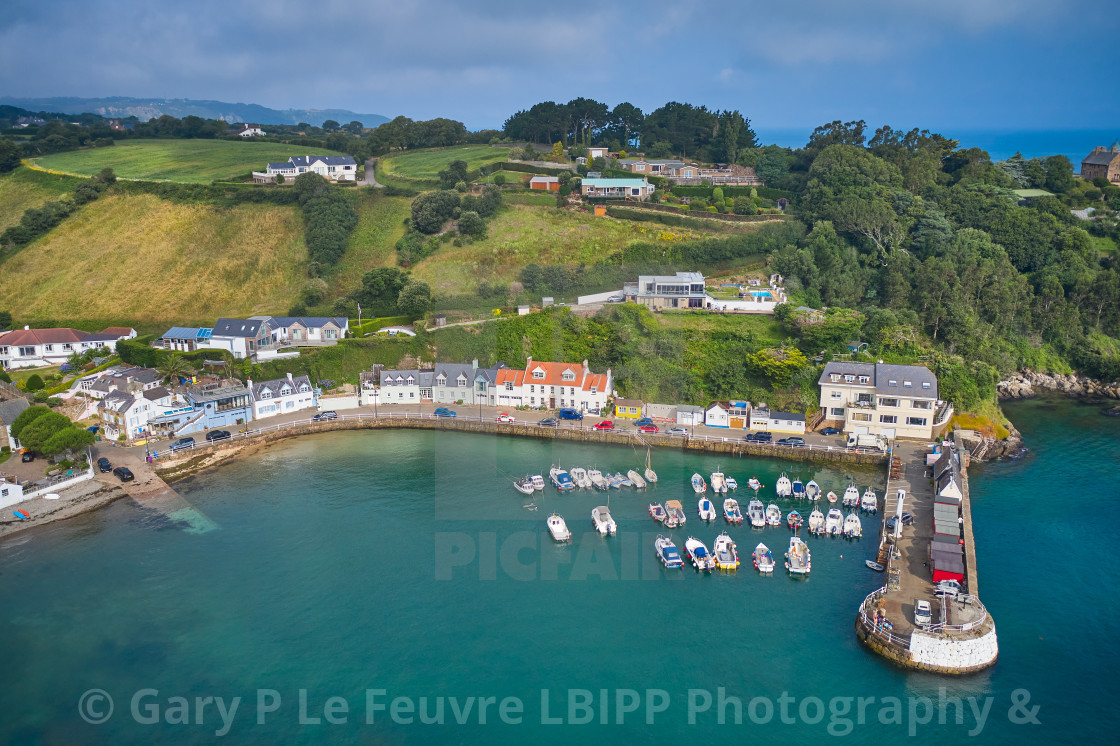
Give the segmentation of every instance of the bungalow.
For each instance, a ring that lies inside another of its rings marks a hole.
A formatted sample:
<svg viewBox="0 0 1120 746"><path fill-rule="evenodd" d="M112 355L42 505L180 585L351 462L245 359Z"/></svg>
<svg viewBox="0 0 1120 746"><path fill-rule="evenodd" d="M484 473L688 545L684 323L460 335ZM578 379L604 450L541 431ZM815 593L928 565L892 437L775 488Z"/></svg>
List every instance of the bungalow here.
<svg viewBox="0 0 1120 746"><path fill-rule="evenodd" d="M767 430L771 432L784 433L803 435L806 431L806 421L804 413L799 413L776 411L771 411L770 414Z"/></svg>
<svg viewBox="0 0 1120 746"><path fill-rule="evenodd" d="M533 176L529 182L529 189L536 190L557 191L561 188L558 177L550 176Z"/></svg>
<svg viewBox="0 0 1120 746"><path fill-rule="evenodd" d="M23 486L19 483L6 481L5 479L0 478L0 508L4 508L9 507L23 501Z"/></svg>
<svg viewBox="0 0 1120 746"><path fill-rule="evenodd" d="M586 178L580 183L583 197L597 198L622 199L644 201L654 192L655 187L644 179L594 178Z"/></svg>
<svg viewBox="0 0 1120 746"><path fill-rule="evenodd" d="M115 336L118 340L127 339L133 339L137 337L137 332L134 328L120 327L108 327L100 333Z"/></svg>
<svg viewBox="0 0 1120 746"><path fill-rule="evenodd" d="M263 136L266 134L258 125L248 124L243 124L241 127L232 129L230 133L245 138L256 136Z"/></svg>
<svg viewBox="0 0 1120 746"><path fill-rule="evenodd" d="M325 178L337 181L356 181L357 164L354 158L348 155L322 155L318 156L306 155L304 156L292 156L288 161L295 169L296 175L309 172L316 173Z"/></svg>
<svg viewBox="0 0 1120 746"><path fill-rule="evenodd" d="M638 420L642 415L642 403L640 400L619 398L614 401L614 417Z"/></svg>
<svg viewBox="0 0 1120 746"><path fill-rule="evenodd" d="M605 147L589 147L587 157L588 159L601 158L609 158L609 149Z"/></svg>
<svg viewBox="0 0 1120 746"><path fill-rule="evenodd" d="M658 175L667 175L680 168L686 166L683 161L672 159L623 159L618 162L626 170L645 175L651 174Z"/></svg>
<svg viewBox="0 0 1120 746"><path fill-rule="evenodd" d="M248 381L248 387L252 401L253 419L260 419L317 407L317 391L312 386L308 376L304 375L295 377L289 372L285 378L259 382Z"/></svg>
<svg viewBox="0 0 1120 746"><path fill-rule="evenodd" d="M709 405L705 411L704 424L710 427L720 427L727 428L729 419L729 406L727 402L716 401Z"/></svg>
<svg viewBox="0 0 1120 746"><path fill-rule="evenodd" d="M677 411L677 405L663 404L647 403L644 407L643 412L644 416L656 421L667 422L672 423L676 421Z"/></svg>
<svg viewBox="0 0 1120 746"><path fill-rule="evenodd" d="M213 333L213 328L183 327L172 327L153 343L153 345L168 350L191 352L201 347L209 347L209 341Z"/></svg>
<svg viewBox="0 0 1120 746"><path fill-rule="evenodd" d="M272 331L272 340L275 345L288 344L295 346L320 346L333 345L346 336L348 329L349 319L341 317L290 317L256 316L250 319L266 321Z"/></svg>
<svg viewBox="0 0 1120 746"><path fill-rule="evenodd" d="M608 397L612 394L612 374L610 369L601 374L591 373L587 360L580 364L535 361L529 356L524 369L505 368L498 371L495 382L496 388L496 402L498 406L525 406L537 408L573 408L583 412L599 412L606 409Z"/></svg>
<svg viewBox="0 0 1120 746"><path fill-rule="evenodd" d="M63 363L72 354L103 348L114 350L121 337L103 332L95 334L71 328L32 329L25 326L23 330L12 331L0 337L0 367L9 368L36 367Z"/></svg>

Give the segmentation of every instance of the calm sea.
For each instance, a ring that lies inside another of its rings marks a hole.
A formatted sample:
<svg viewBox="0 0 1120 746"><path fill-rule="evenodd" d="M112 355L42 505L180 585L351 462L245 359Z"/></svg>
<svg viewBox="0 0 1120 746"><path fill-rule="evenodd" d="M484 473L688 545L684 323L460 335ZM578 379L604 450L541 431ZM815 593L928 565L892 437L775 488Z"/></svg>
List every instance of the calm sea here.
<svg viewBox="0 0 1120 746"><path fill-rule="evenodd" d="M589 510L606 499L598 494L539 493L533 513L508 479L558 463L622 470L644 464L644 452L451 433L410 432L338 433L297 440L177 486L194 508L169 519L122 500L105 509L0 544L0 607L3 611L0 743L211 743L220 732L232 743L559 743L581 738L602 741L813 743L835 736L863 745L926 736L1005 743L1115 742L1117 544L1099 531L1120 508L1112 468L1120 459L1117 423L1065 402L1028 402L1009 410L1031 446L1027 458L972 471L981 592L998 623L1002 656L994 669L966 678L937 677L895 669L859 646L852 631L856 607L881 579L863 566L877 541L809 538L814 568L806 580L758 576L748 563L753 546L764 540L780 559L790 537L787 529L730 528L746 565L736 574L698 576L692 569L667 571L654 561L649 501L684 501L689 523L672 533L680 545L691 534L711 544L723 525L700 525L687 480L693 471L761 477L768 503L781 470L841 492L850 479L882 489L883 475L786 462L653 453L661 481L648 495L614 491L609 502L621 531L607 540L591 532ZM549 541L543 521L553 509L563 514L576 535L571 546Z"/></svg>

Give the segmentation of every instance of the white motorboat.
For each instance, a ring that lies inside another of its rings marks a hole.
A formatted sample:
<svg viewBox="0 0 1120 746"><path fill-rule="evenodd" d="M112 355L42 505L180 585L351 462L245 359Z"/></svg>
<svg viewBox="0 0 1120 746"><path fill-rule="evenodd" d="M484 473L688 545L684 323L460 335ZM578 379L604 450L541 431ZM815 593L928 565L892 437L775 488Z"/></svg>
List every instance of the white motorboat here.
<svg viewBox="0 0 1120 746"><path fill-rule="evenodd" d="M778 479L775 486L776 494L780 497L786 497L792 495L792 484L786 473L783 472ZM752 489L757 489L752 486Z"/></svg>
<svg viewBox="0 0 1120 746"><path fill-rule="evenodd" d="M870 512L877 512L877 495L869 486L862 495L860 502L860 509Z"/></svg>
<svg viewBox="0 0 1120 746"><path fill-rule="evenodd" d="M771 503L767 506L765 514L767 524L770 526L780 526L782 522L782 513L780 507L776 504Z"/></svg>
<svg viewBox="0 0 1120 746"><path fill-rule="evenodd" d="M686 517L681 502L677 500L670 500L665 503L665 508L671 522L676 526L683 526L686 522Z"/></svg>
<svg viewBox="0 0 1120 746"><path fill-rule="evenodd" d="M844 493L842 500L842 505L845 507L859 507L859 492L857 487L853 484L849 484Z"/></svg>
<svg viewBox="0 0 1120 746"><path fill-rule="evenodd" d="M652 484L658 482L658 477L655 471L651 468L650 451L647 447L647 460L644 473L645 478L648 483Z"/></svg>
<svg viewBox="0 0 1120 746"><path fill-rule="evenodd" d="M574 467L569 473L574 484L580 489L584 489L592 487L592 483L586 471L583 467Z"/></svg>
<svg viewBox="0 0 1120 746"><path fill-rule="evenodd" d="M805 494L807 499L811 501L816 501L820 499L821 495L821 488L814 480L810 480L805 486Z"/></svg>
<svg viewBox="0 0 1120 746"><path fill-rule="evenodd" d="M835 504L837 502L838 498L837 494L833 491L830 490L826 496L827 501L831 504Z"/></svg>
<svg viewBox="0 0 1120 746"><path fill-rule="evenodd" d="M693 537L689 537L685 543L685 555L692 563L697 570L706 571L710 572L715 566L715 560L711 553L703 542Z"/></svg>
<svg viewBox="0 0 1120 746"><path fill-rule="evenodd" d="M599 506L592 509L591 514L595 529L602 535L614 535L617 530L617 525L610 513L608 506Z"/></svg>
<svg viewBox="0 0 1120 746"><path fill-rule="evenodd" d="M550 470L550 479L555 486L562 492L573 490L575 486L568 471L558 467L552 467Z"/></svg>
<svg viewBox="0 0 1120 746"><path fill-rule="evenodd" d="M792 496L797 499L801 499L805 497L805 487L799 478L795 478L792 484Z"/></svg>
<svg viewBox="0 0 1120 746"><path fill-rule="evenodd" d="M789 548L786 554L786 568L791 574L802 575L809 574L811 567L811 561L810 552L807 544L797 536L793 536L790 540Z"/></svg>
<svg viewBox="0 0 1120 746"><path fill-rule="evenodd" d="M546 485L545 481L542 476L538 474L539 475L532 475L531 480L534 490L539 491L543 491Z"/></svg>
<svg viewBox="0 0 1120 746"><path fill-rule="evenodd" d="M825 533L832 536L838 536L842 534L844 520L843 515L838 508L831 508L828 513L825 520Z"/></svg>
<svg viewBox="0 0 1120 746"><path fill-rule="evenodd" d="M714 541L712 552L717 569L726 570L735 570L740 566L740 562L737 552L737 548L735 543L727 533L723 532Z"/></svg>
<svg viewBox="0 0 1120 746"><path fill-rule="evenodd" d="M698 499L698 509L700 520L714 520L717 516L716 510L711 500L704 496Z"/></svg>
<svg viewBox="0 0 1120 746"><path fill-rule="evenodd" d="M757 477L751 476L748 481L748 487L756 492L763 486L760 481Z"/></svg>
<svg viewBox="0 0 1120 746"><path fill-rule="evenodd" d="M691 478L691 483L695 493L702 494L707 491L707 485L702 476L698 473L694 473Z"/></svg>
<svg viewBox="0 0 1120 746"><path fill-rule="evenodd" d="M665 509L661 504L650 504L648 509L651 517L656 521L664 524L670 528L674 528L677 524L669 515Z"/></svg>
<svg viewBox="0 0 1120 746"><path fill-rule="evenodd" d="M669 538L659 535L655 541L655 550L658 557L665 567L671 569L675 569L683 567L683 561L674 543Z"/></svg>
<svg viewBox="0 0 1120 746"><path fill-rule="evenodd" d="M763 543L759 543L752 554L754 567L761 573L772 573L775 567L775 562L771 550Z"/></svg>
<svg viewBox="0 0 1120 746"><path fill-rule="evenodd" d="M753 527L764 527L766 524L766 519L765 510L762 502L756 499L751 499L748 504L748 517Z"/></svg>
<svg viewBox="0 0 1120 746"><path fill-rule="evenodd" d="M741 524L744 520L737 500L730 498L726 498L723 503L723 509L726 522L733 524Z"/></svg>
<svg viewBox="0 0 1120 746"><path fill-rule="evenodd" d="M865 560L865 565L871 569L877 572L884 572L884 566L872 560Z"/></svg>
<svg viewBox="0 0 1120 746"><path fill-rule="evenodd" d="M736 480L732 477L725 477L724 483L728 490L737 490L738 485Z"/></svg>
<svg viewBox="0 0 1120 746"><path fill-rule="evenodd" d="M627 473L628 478L635 488L640 489L644 489L647 485L646 481L643 478L636 470L631 469Z"/></svg>
<svg viewBox="0 0 1120 746"><path fill-rule="evenodd" d="M725 493L727 489L725 482L725 478L723 472L712 472L710 482L713 492L718 494Z"/></svg>
<svg viewBox="0 0 1120 746"><path fill-rule="evenodd" d="M554 540L561 542L565 542L571 540L571 533L561 515L553 513L547 520L548 529Z"/></svg>
<svg viewBox="0 0 1120 746"><path fill-rule="evenodd" d="M629 487L634 486L634 483L627 477L618 472L612 478L612 480L617 480L620 488L623 487Z"/></svg>
<svg viewBox="0 0 1120 746"><path fill-rule="evenodd" d="M808 528L810 533L816 535L824 534L825 518L823 513L818 509L814 508L809 517L808 522Z"/></svg>
<svg viewBox="0 0 1120 746"><path fill-rule="evenodd" d="M609 489L610 485L607 479L603 477L602 472L594 468L587 471L588 478L594 488L604 492Z"/></svg>
<svg viewBox="0 0 1120 746"><path fill-rule="evenodd" d="M848 538L860 538L862 534L862 525L857 513L852 512L845 517L843 525L843 535Z"/></svg>
<svg viewBox="0 0 1120 746"><path fill-rule="evenodd" d="M535 490L533 485L531 476L527 476L513 481L513 487L523 494L533 494Z"/></svg>

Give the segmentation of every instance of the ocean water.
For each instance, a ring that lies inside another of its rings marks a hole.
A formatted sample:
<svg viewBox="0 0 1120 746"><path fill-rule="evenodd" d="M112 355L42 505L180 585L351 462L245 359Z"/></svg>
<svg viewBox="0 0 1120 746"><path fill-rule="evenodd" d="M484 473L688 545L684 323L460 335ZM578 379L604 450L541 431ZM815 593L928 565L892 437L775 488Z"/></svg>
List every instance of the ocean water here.
<svg viewBox="0 0 1120 746"><path fill-rule="evenodd" d="M654 560L648 502L681 499L690 521L672 534L680 547L690 534L710 544L724 524L701 525L687 481L692 472L722 470L738 479L745 508L748 476L760 476L764 502L775 501L772 484L781 470L841 492L849 479L882 490L883 473L768 460L714 458L665 450L652 455L662 481L647 494L611 491L610 506L620 534L604 539L591 530L589 510L607 499L602 494L539 492L532 512L509 479L559 463L621 470L644 465L643 451L463 434L409 431L325 434L286 443L176 486L200 515L161 516L124 499L102 510L0 543L0 650L5 686L0 688L0 743L211 743L219 737L233 743L559 743L582 737L602 741L814 743L836 736L860 745L929 736L1023 743L1113 743L1117 623L1115 543L1092 530L1118 508L1109 468L1120 459L1116 422L1067 403L1028 402L1010 410L1032 449L1025 459L972 471L981 592L1000 629L1001 657L994 669L959 679L898 670L859 646L852 628L857 605L882 579L863 565L875 553L877 518L866 517L863 542L808 537L814 568L806 579L759 576L750 566L750 551L762 540L781 558L789 530L730 527L745 565L737 573L703 576L690 569L667 571ZM575 536L570 546L551 543L544 522L553 509L564 515Z"/></svg>

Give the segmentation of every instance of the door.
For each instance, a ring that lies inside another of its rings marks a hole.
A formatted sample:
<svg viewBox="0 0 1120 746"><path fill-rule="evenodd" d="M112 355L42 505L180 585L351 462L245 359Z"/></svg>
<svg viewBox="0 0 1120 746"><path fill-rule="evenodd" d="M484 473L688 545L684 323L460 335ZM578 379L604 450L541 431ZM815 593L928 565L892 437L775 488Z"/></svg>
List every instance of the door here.
<svg viewBox="0 0 1120 746"><path fill-rule="evenodd" d="M554 397L550 397L549 402L549 408L553 410L556 406Z"/></svg>
<svg viewBox="0 0 1120 746"><path fill-rule="evenodd" d="M742 417L731 417L729 423L729 427L732 429L745 429L745 419Z"/></svg>

